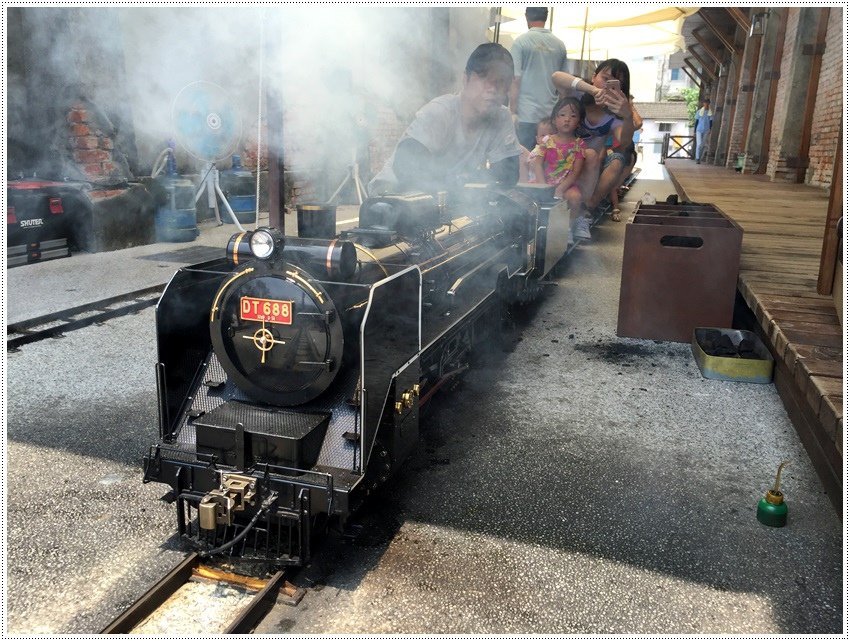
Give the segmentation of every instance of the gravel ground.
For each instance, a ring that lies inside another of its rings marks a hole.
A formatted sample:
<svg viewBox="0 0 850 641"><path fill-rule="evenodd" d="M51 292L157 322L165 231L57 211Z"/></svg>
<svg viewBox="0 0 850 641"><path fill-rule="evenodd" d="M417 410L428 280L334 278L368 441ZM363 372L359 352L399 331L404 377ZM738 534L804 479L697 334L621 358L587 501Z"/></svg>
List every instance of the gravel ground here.
<svg viewBox="0 0 850 641"><path fill-rule="evenodd" d="M165 492L159 487L141 484L141 457L156 438L154 311L152 307L139 314L73 332L60 339L50 339L24 346L20 352L7 355L7 620L9 634L96 633L184 555L172 545L173 513L156 501Z"/></svg>
<svg viewBox="0 0 850 641"><path fill-rule="evenodd" d="M280 606L257 630L266 633L619 633L674 634L839 633L842 629L842 526L823 490L773 386L709 381L701 377L687 344L619 338L615 336L624 225L607 222L594 230L594 242L573 252L550 291L529 313L513 353L489 355L451 395L442 395L422 424L423 443L400 478L360 517L364 533L352 544L334 543L300 579L308 594L298 607ZM782 479L791 514L787 528L765 528L755 519L755 505L770 485L779 461L792 460ZM642 180L632 192L661 190L665 187Z"/></svg>
<svg viewBox="0 0 850 641"><path fill-rule="evenodd" d="M298 606L278 606L257 631L264 633L841 633L843 624L842 529L772 385L733 384L702 379L686 344L616 338L615 333L624 224L605 223L594 231L594 242L573 252L542 299L526 312L514 351L486 355L453 392L438 395L422 423L422 440L403 472L356 518L362 529L353 541L331 536L312 565L297 578L308 592ZM12 635L97 632L183 557L186 550L174 539L174 509L156 501L165 488L141 484L140 457L156 439L153 309L24 347L6 358L7 404L7 632ZM769 529L755 521L755 505L770 485L779 461L792 460L782 479L791 515L787 528ZM631 192L657 188L664 197L670 187L643 180ZM28 291L33 299L48 295L34 277ZM114 266L131 274L135 260Z"/></svg>

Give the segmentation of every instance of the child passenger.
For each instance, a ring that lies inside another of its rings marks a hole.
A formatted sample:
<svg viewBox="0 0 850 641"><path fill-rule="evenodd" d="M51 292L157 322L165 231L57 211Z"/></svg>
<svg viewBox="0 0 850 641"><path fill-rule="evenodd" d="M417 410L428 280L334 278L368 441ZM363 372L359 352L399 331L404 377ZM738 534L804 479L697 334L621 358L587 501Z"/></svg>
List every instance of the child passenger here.
<svg viewBox="0 0 850 641"><path fill-rule="evenodd" d="M576 136L576 131L583 117L583 110L580 102L576 98L568 97L560 99L553 109L550 121L554 130L553 134L543 137L530 155L530 164L534 171L537 182L555 186L555 198L566 199L575 217L581 211L582 197L576 182L581 172L584 162L586 146L585 142ZM575 235L580 238L589 238L589 227L586 236L578 226Z"/></svg>
<svg viewBox="0 0 850 641"><path fill-rule="evenodd" d="M537 183L538 181L531 163L535 157L535 153L539 150L540 146L543 142L545 137L554 133L550 118L548 117L539 121L537 125L536 138L536 145L534 149L530 151L523 148L520 159L520 182Z"/></svg>

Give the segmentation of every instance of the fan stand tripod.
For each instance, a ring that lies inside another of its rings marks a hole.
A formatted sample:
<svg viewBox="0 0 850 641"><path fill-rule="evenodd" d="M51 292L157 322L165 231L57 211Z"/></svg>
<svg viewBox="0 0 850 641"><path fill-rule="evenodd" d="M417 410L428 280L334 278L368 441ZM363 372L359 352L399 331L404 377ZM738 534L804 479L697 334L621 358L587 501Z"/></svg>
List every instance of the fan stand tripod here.
<svg viewBox="0 0 850 641"><path fill-rule="evenodd" d="M359 170L359 163L357 159L357 153L355 149L352 153L352 162L349 166L347 175L343 179L332 196L328 200L328 204L335 201L345 186L352 180L354 187L358 200L358 204L362 204L364 200L368 197L366 190L361 181Z"/></svg>
<svg viewBox="0 0 850 641"><path fill-rule="evenodd" d="M214 210L216 220L219 226L223 225L218 204L219 197L232 221L241 232L247 231L242 227L220 187L219 178L219 172L214 163L209 163L204 177L195 195L194 200L197 204L197 202L206 190L208 207Z"/></svg>

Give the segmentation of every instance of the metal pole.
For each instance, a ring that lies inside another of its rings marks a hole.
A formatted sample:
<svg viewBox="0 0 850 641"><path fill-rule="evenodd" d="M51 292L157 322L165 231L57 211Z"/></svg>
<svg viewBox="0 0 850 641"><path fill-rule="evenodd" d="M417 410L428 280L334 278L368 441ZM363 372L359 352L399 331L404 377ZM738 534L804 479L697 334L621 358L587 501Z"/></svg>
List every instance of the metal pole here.
<svg viewBox="0 0 850 641"><path fill-rule="evenodd" d="M272 72L280 68L280 50L276 45L282 38L268 37L266 41L266 48L262 55L267 55L265 91L266 95L266 109L268 128L268 192L269 226L278 229L285 235L284 215L285 211L284 160L283 101L281 91L275 84L281 80ZM282 30L280 9L270 11L269 16L270 26L269 33L281 34Z"/></svg>
<svg viewBox="0 0 850 641"><path fill-rule="evenodd" d="M587 32L587 24L588 20L589 6L586 5L584 26L583 28L582 43L580 56L579 73L580 76L583 76L584 58L585 37Z"/></svg>

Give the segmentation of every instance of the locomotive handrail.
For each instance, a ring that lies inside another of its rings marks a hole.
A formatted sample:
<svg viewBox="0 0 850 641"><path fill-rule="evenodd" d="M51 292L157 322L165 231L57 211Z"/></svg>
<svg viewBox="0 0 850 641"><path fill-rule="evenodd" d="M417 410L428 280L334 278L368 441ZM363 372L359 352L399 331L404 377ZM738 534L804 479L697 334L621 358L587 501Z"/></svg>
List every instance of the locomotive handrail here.
<svg viewBox="0 0 850 641"><path fill-rule="evenodd" d="M489 266L506 252L512 248L512 246L508 246L503 248L470 270L465 274L459 277L447 291L446 294L449 296L455 296L457 291L464 283L467 278L474 275L482 269Z"/></svg>
<svg viewBox="0 0 850 641"><path fill-rule="evenodd" d="M450 256L444 260L425 269L421 270L422 274L424 274L444 265L467 253L485 245L495 240L498 235L494 235L486 238L482 241L473 245L471 245L460 251Z"/></svg>
<svg viewBox="0 0 850 641"><path fill-rule="evenodd" d="M422 272L417 265L412 265L390 276L375 283L370 289L366 309L360 324L360 352L359 357L361 372L365 373L362 381L360 415L361 424L360 445L360 474L365 472L378 429L382 414L387 402L390 389L390 381L385 381L386 387L380 390L374 390L364 376L367 371L366 363L367 339L367 328L370 324L376 292L394 281L414 273L418 275L418 313L416 317L416 335L412 353L404 354L403 362L421 352L422 336ZM370 400L370 395L374 395L376 400ZM371 411L377 415L369 417ZM397 368L390 367L389 373ZM370 418L377 419L371 423ZM394 365L403 364L399 362Z"/></svg>
<svg viewBox="0 0 850 641"><path fill-rule="evenodd" d="M224 276L233 273L229 270L225 271L205 268L189 267L182 267L180 271L196 273L213 274L220 275ZM221 259L215 259L217 261Z"/></svg>

